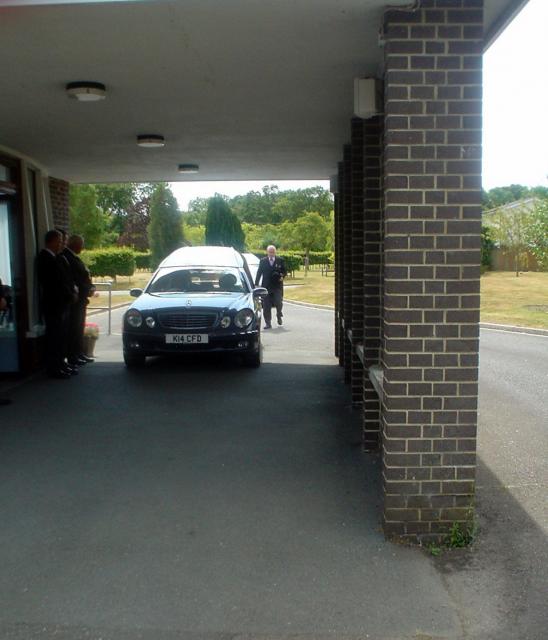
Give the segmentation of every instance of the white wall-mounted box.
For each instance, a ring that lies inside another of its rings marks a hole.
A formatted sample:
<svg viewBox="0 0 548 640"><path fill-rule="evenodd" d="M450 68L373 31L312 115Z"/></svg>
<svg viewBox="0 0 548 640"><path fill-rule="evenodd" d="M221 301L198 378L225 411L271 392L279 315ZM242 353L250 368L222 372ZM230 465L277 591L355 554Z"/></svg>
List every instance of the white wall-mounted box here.
<svg viewBox="0 0 548 640"><path fill-rule="evenodd" d="M382 113L382 103L380 85L379 79L374 78L354 78L354 115L360 118L367 119Z"/></svg>

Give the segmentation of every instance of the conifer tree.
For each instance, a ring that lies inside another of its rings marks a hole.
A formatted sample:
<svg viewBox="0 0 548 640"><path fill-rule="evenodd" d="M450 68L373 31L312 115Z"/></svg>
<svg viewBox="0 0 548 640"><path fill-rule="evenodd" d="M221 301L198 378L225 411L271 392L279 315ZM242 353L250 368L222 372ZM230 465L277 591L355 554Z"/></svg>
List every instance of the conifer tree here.
<svg viewBox="0 0 548 640"><path fill-rule="evenodd" d="M239 220L232 212L228 204L224 198L220 196L215 196L209 201L206 219L205 232L205 240L207 245L226 246L232 247L239 251L243 251L245 246L245 235L243 231Z"/></svg>
<svg viewBox="0 0 548 640"><path fill-rule="evenodd" d="M181 219L181 213L178 208L176 199L166 183L158 183L153 191L150 202L150 220L148 231L152 265L155 267L170 253L183 245L184 240Z"/></svg>

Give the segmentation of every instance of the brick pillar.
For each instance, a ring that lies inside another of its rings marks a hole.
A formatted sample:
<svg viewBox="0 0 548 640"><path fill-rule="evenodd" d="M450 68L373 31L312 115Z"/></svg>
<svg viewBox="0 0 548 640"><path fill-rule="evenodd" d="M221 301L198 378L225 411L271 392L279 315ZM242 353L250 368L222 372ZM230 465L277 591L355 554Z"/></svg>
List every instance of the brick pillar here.
<svg viewBox="0 0 548 640"><path fill-rule="evenodd" d="M363 382L364 446L366 450L375 450L379 448L380 424L380 399L367 373L369 367L380 364L381 358L382 306L382 276L381 271L383 243L383 203L382 180L382 151L383 117L378 116L364 121L364 149L363 174L364 188L363 196L364 202L364 249L363 270L364 278L363 301L364 333L363 337L364 349L364 367L366 371Z"/></svg>
<svg viewBox="0 0 548 640"><path fill-rule="evenodd" d="M341 216L339 195L337 186L337 190L333 192L334 202L334 255L335 253L334 263L335 274L334 281L334 303L335 307L334 322L334 347L335 357L339 358L340 364L340 351L339 347L340 341L340 321L339 317L340 309L340 293L341 289L340 282L340 269L339 267L342 249L339 247L341 234L340 229L340 218Z"/></svg>
<svg viewBox="0 0 548 640"><path fill-rule="evenodd" d="M342 186L341 198L343 221L343 294L342 308L343 312L343 353L344 379L349 385L351 381L351 370L352 346L349 337L349 333L352 329L352 223L351 200L351 145L345 145L343 157Z"/></svg>
<svg viewBox="0 0 548 640"><path fill-rule="evenodd" d="M52 215L54 226L69 231L69 183L63 180L53 178L49 178L49 187L52 210Z"/></svg>
<svg viewBox="0 0 548 640"><path fill-rule="evenodd" d="M363 345L364 325L364 310L363 306L364 292L364 132L364 120L354 117L351 122L350 181L351 255L351 328L352 332L351 351L351 389L352 401L354 405L360 405L363 401L364 366L356 350L357 345Z"/></svg>
<svg viewBox="0 0 548 640"><path fill-rule="evenodd" d="M343 201L344 179L344 162L338 162L338 175L337 194L335 202L336 206L336 244L335 257L336 261L335 272L335 276L337 280L336 318L338 329L338 353L339 365L344 367L344 345L345 341L344 330L344 268L345 264L344 251L344 218Z"/></svg>
<svg viewBox="0 0 548 640"><path fill-rule="evenodd" d="M419 10L391 10L385 16L385 146L384 387L382 414L385 500L384 527L388 535L422 540L435 539L446 533L454 522L468 522L473 504L475 474L478 379L480 246L481 220L482 0L423 0Z"/></svg>

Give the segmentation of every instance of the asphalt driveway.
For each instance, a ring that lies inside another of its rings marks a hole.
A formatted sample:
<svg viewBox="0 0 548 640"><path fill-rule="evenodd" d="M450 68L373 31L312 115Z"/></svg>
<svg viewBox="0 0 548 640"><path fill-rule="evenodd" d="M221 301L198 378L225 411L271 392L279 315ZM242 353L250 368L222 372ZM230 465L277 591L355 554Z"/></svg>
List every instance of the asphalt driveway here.
<svg viewBox="0 0 548 640"><path fill-rule="evenodd" d="M287 305L285 326L265 334L265 364L256 372L217 358L206 362L152 360L143 371L127 372L121 363L120 336L101 337L98 361L67 382L38 377L12 391L14 403L0 412L0 638L188 640L238 638L515 638L514 628L526 629L520 638L543 638L542 611L539 607L540 568L546 568L544 519L533 488L530 502L520 507L521 493L508 490L501 474L509 459L482 455L480 506L482 520L493 519L476 548L434 560L422 551L386 543L380 530L379 459L359 451L359 417L350 410L348 390L332 354L332 313ZM510 449L514 468L519 464L524 438L537 437L525 447L525 455L546 445L546 422L539 412ZM533 338L528 372L537 367L535 378L546 374L548 339ZM500 553L498 517L503 509L507 557ZM493 425L504 441L499 411L486 419L485 434ZM532 474L539 488L546 479L532 461ZM523 559L535 548L537 569ZM514 546L523 548L515 562L510 558ZM522 336L510 336L520 354ZM113 325L116 334L121 312L115 312ZM495 553L506 558L504 567Z"/></svg>

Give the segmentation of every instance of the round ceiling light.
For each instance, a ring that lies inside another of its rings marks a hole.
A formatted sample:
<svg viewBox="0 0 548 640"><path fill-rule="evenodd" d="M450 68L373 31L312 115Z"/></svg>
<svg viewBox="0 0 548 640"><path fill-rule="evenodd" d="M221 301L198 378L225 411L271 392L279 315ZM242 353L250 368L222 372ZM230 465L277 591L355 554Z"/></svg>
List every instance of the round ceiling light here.
<svg viewBox="0 0 548 640"><path fill-rule="evenodd" d="M180 173L189 174L198 173L199 171L199 165L197 164L179 164L178 167L178 172Z"/></svg>
<svg viewBox="0 0 548 640"><path fill-rule="evenodd" d="M71 82L66 85L66 91L69 97L85 102L91 102L105 99L106 95L106 88L104 84L96 82L81 81L79 82Z"/></svg>
<svg viewBox="0 0 548 640"><path fill-rule="evenodd" d="M155 134L143 134L137 136L137 145L146 148L157 148L165 146L165 140L164 136Z"/></svg>

